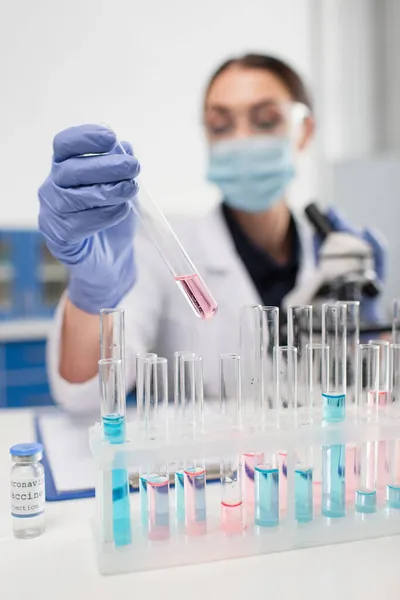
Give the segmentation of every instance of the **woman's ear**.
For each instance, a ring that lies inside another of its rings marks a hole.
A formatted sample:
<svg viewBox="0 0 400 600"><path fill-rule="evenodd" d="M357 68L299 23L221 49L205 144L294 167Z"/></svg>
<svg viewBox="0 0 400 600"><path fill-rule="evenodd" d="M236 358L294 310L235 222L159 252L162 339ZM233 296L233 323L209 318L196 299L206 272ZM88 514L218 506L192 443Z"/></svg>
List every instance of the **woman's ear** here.
<svg viewBox="0 0 400 600"><path fill-rule="evenodd" d="M315 121L313 117L309 115L304 121L303 126L303 130L300 136L298 144L298 150L301 151L307 148L313 137L315 129Z"/></svg>

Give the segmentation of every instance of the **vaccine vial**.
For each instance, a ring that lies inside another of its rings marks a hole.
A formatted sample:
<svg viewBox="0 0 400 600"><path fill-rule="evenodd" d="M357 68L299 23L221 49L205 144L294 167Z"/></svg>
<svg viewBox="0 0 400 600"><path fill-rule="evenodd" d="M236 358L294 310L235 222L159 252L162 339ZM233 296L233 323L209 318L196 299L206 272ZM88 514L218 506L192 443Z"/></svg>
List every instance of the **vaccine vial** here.
<svg viewBox="0 0 400 600"><path fill-rule="evenodd" d="M43 446L39 443L27 443L11 446L10 453L14 464L11 470L11 511L14 537L25 539L37 537L43 533L45 528L45 517L44 513L45 501L44 470L41 460L43 453Z"/></svg>

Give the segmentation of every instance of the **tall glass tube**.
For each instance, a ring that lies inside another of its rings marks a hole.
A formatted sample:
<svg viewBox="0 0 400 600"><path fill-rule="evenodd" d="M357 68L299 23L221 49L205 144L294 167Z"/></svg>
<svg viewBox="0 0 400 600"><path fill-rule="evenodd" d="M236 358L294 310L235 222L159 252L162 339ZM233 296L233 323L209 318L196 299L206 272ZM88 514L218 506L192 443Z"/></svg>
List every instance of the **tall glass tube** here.
<svg viewBox="0 0 400 600"><path fill-rule="evenodd" d="M180 395L183 406L183 422L187 427L187 432L192 438L202 431L203 425L203 386L201 358L195 355L183 354L180 358L181 365L180 369ZM186 532L190 535L201 535L206 533L206 477L205 460L200 457L195 457L185 463L183 476L184 508Z"/></svg>
<svg viewBox="0 0 400 600"><path fill-rule="evenodd" d="M257 419L264 423L270 422L270 412L274 407L274 376L273 363L274 349L279 346L279 308L272 306L261 306L260 311L260 347L259 345L261 373L259 380L260 383L258 393L258 408L256 412Z"/></svg>
<svg viewBox="0 0 400 600"><path fill-rule="evenodd" d="M325 344L313 343L312 345L305 348L308 355L307 362L307 369L306 386L310 397L309 402L312 421L317 422L321 422L322 418L322 404L323 392L327 387L327 382L329 378L329 346Z"/></svg>
<svg viewBox="0 0 400 600"><path fill-rule="evenodd" d="M346 370L347 312L346 306L342 304L324 304L322 308L322 342L329 346L329 365L326 369L327 377L326 386L323 390L323 421L329 423L343 421L345 417L346 379ZM342 444L322 447L322 514L327 517L336 518L345 516L346 500L346 447Z"/></svg>
<svg viewBox="0 0 400 600"><path fill-rule="evenodd" d="M323 304L322 309L322 343L329 346L329 360L330 362L328 372L329 376L326 383L326 389L323 390L323 419L327 422L336 422L345 420L346 388L347 340L347 307L343 304Z"/></svg>
<svg viewBox="0 0 400 600"><path fill-rule="evenodd" d="M387 464L386 499L388 508L400 509L400 438L386 442ZM400 344L391 344L391 374L390 378L391 386L391 402L395 405L392 407L396 410L400 404Z"/></svg>
<svg viewBox="0 0 400 600"><path fill-rule="evenodd" d="M125 415L126 409L125 392L123 386L122 360L107 357L98 361L101 398L101 407L103 439L112 444L121 444L125 442ZM131 543L131 529L128 472L124 469L112 469L110 482L107 473L103 482L104 501L103 506L103 524L107 533L110 528L110 511L112 514L112 533L115 546L123 546ZM106 533L106 538L110 534ZM110 506L111 499L111 512Z"/></svg>
<svg viewBox="0 0 400 600"><path fill-rule="evenodd" d="M136 392L137 414L139 421L141 424L145 423L144 389L145 387L144 376L144 365L147 359L153 359L157 358L157 354L153 353L142 353L136 355Z"/></svg>
<svg viewBox="0 0 400 600"><path fill-rule="evenodd" d="M245 527L243 509L240 456L234 456L221 462L220 470L221 490L221 528L227 534L240 533ZM221 354L220 359L220 409L223 415L228 418L232 426L236 428L241 426L241 392L240 369L240 356L233 354Z"/></svg>
<svg viewBox="0 0 400 600"><path fill-rule="evenodd" d="M390 401L388 405L395 404L396 408L400 406L400 344L391 344L390 349Z"/></svg>
<svg viewBox="0 0 400 600"><path fill-rule="evenodd" d="M291 422L295 420L297 416L298 399L297 390L298 351L296 347L288 346L279 346L274 348L273 364L274 372L274 402L277 413L278 424L285 422Z"/></svg>
<svg viewBox="0 0 400 600"><path fill-rule="evenodd" d="M208 319L215 315L218 308L217 304L176 235L171 226L146 188L140 178L138 178L139 188L138 196L132 207L139 217L147 234L162 258L191 307L196 315L203 319ZM117 141L120 151L126 153L122 145Z"/></svg>
<svg viewBox="0 0 400 600"><path fill-rule="evenodd" d="M174 353L174 399L175 423L179 430L179 434L185 434L187 430L183 427L184 413L184 400L181 394L181 372L182 364L181 357L186 356L195 357L194 353L186 351L178 351ZM184 485L184 476L185 462L181 461L176 465L175 478L175 514L178 525L183 526L185 525L185 508Z"/></svg>
<svg viewBox="0 0 400 600"><path fill-rule="evenodd" d="M347 321L346 326L347 338L346 349L347 357L346 366L346 388L347 386L346 403L349 405L354 405L356 401L357 371L357 364L358 346L360 342L360 324L359 326L360 318L360 301L343 301L345 302L338 302L346 307Z"/></svg>
<svg viewBox="0 0 400 600"><path fill-rule="evenodd" d="M358 376L356 402L358 419L376 420L377 415L379 392L379 347L371 344L360 344L358 351ZM358 513L371 513L376 511L377 501L377 476L379 443L373 441L359 444L356 451L356 468L357 480L355 498L355 508ZM349 480L346 485L349 487Z"/></svg>
<svg viewBox="0 0 400 600"><path fill-rule="evenodd" d="M169 511L169 480L168 465L162 462L155 464L147 464L140 472L140 497L143 528L150 540L158 541L168 539L170 534ZM149 440L162 439L167 437L167 414L168 394L167 359L160 357L146 359L144 365L144 407L145 413L146 435Z"/></svg>
<svg viewBox="0 0 400 600"><path fill-rule="evenodd" d="M240 313L240 342L242 399L243 418L245 422L253 425L255 421L255 413L257 402L260 373L260 350L261 320L260 316L261 308L259 305L242 306Z"/></svg>
<svg viewBox="0 0 400 600"><path fill-rule="evenodd" d="M311 365L307 364L311 359L310 355L307 351L307 347L312 347L313 313L311 305L288 306L287 322L288 328L288 346L292 346L297 348L297 355L298 363L297 374L298 396L298 406L302 413L302 421L306 422L310 422L311 418L311 410L307 378L307 374L310 370Z"/></svg>
<svg viewBox="0 0 400 600"><path fill-rule="evenodd" d="M380 407L386 407L390 402L390 343L387 341L379 339L373 339L369 341L369 343L379 348L379 401L378 403Z"/></svg>
<svg viewBox="0 0 400 600"><path fill-rule="evenodd" d="M400 299L393 299L393 306L392 329L392 343L396 344L400 344Z"/></svg>

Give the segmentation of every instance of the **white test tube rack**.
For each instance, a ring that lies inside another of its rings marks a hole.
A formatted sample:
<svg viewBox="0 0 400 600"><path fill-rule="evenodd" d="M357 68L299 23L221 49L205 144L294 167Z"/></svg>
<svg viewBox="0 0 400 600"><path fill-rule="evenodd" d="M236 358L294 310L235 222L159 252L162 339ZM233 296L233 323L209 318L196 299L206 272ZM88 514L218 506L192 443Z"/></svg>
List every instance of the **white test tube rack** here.
<svg viewBox="0 0 400 600"><path fill-rule="evenodd" d="M263 431L252 428L233 429L222 417L213 415L205 419L203 433L197 434L194 440L186 440L173 427L169 429L168 441L144 440L138 423L127 422L127 443L113 446L102 440L100 423L95 424L90 430L90 446L98 474L98 485L96 489L96 514L93 525L99 571L103 574L116 574L220 560L385 536L400 533L400 509L387 509L383 491L376 514L362 514L355 511L353 498L346 503L346 517L334 519L322 516L320 505L314 509L314 519L308 523L298 523L295 518L293 480L296 449L312 447L316 449L337 444L355 444L372 441L388 441L400 438L400 412L396 403L381 410L373 422L359 421L348 408L345 422L328 424L315 423L297 425L289 419L278 429L271 410L271 426L265 425ZM132 544L118 548L111 542L104 542L104 520L101 513L103 504L101 483L106 473L119 468L127 469L129 473L138 472L140 467L149 463L167 462L173 472L173 465L194 457L200 457L206 460L225 459L251 451L277 453L284 448L287 453L287 508L277 527L256 527L252 520L241 534L228 535L220 529L220 483L207 484L207 534L192 538L175 526L174 491L170 492L170 539L162 541L149 541L142 530L139 503L131 497Z"/></svg>

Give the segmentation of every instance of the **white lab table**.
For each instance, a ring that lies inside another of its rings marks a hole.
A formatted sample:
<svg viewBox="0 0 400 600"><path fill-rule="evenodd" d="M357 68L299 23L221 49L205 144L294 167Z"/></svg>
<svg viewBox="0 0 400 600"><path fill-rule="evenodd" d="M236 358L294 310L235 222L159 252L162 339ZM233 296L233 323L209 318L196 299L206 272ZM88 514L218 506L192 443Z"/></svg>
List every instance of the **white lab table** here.
<svg viewBox="0 0 400 600"><path fill-rule="evenodd" d="M324 600L367 600L381 597L387 600L398 600L400 593L400 570L398 566L400 551L400 536L249 558L121 576L103 577L96 572L89 522L93 509L93 499L46 504L47 530L42 537L31 540L16 540L11 533L9 511L9 479L10 461L8 450L11 444L33 440L32 412L27 410L0 411L0 474L2 481L0 488L0 598L6 600L65 600L91 598L97 600L122 598L192 600L212 600L222 597L231 600L241 599Z"/></svg>

